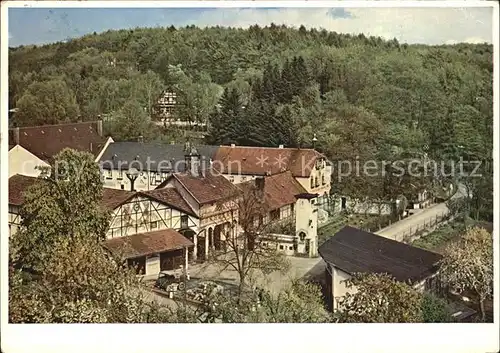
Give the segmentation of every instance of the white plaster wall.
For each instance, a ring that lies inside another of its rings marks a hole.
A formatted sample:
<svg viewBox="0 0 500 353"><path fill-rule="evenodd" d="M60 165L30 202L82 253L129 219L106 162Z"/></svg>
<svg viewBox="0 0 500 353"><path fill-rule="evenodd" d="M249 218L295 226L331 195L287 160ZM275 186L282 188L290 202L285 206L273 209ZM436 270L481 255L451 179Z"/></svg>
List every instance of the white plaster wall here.
<svg viewBox="0 0 500 353"><path fill-rule="evenodd" d="M36 167L49 166L46 162L43 161L27 150L19 145L17 145L8 152L9 166L9 178L14 175L17 174L34 177L38 177L40 174L40 170L36 169Z"/></svg>
<svg viewBox="0 0 500 353"><path fill-rule="evenodd" d="M334 310L338 310L338 300L346 294L349 293L355 293L357 288L352 288L348 289L346 286L344 281L350 278L351 276L345 272L337 268L338 267L331 266L332 274L332 288L333 306Z"/></svg>
<svg viewBox="0 0 500 353"><path fill-rule="evenodd" d="M312 168L311 174L308 178L302 177L296 177L296 180L305 188L307 192L312 193L317 193L324 196L325 191L328 195L330 193L331 185L331 177L332 171L331 166L327 166L325 161L323 162L320 169ZM318 185L316 188L315 180L316 176L318 179ZM325 184L322 183L323 175L324 177ZM313 182L311 187L311 181Z"/></svg>
<svg viewBox="0 0 500 353"><path fill-rule="evenodd" d="M126 175L125 169L121 174L118 170L102 170L103 179L103 183L104 187L116 189L123 189L129 191L131 190L131 185L130 181ZM136 180L134 184L134 189L137 191L147 191L156 189L167 177L160 174L160 178L158 180L156 172L141 172L139 176ZM151 177L155 178L152 182Z"/></svg>
<svg viewBox="0 0 500 353"><path fill-rule="evenodd" d="M160 271L160 256L156 256L152 257L146 258L146 264L145 275L157 275Z"/></svg>
<svg viewBox="0 0 500 353"><path fill-rule="evenodd" d="M391 214L392 210L391 203L385 203L381 205L380 204L368 201L357 201L346 197L346 209L348 212L361 214L380 215L387 215ZM334 199L333 210L336 214L337 213L342 211L342 197L338 197Z"/></svg>
<svg viewBox="0 0 500 353"><path fill-rule="evenodd" d="M317 252L318 242L317 237L318 215L316 207L312 202L314 202L317 200L298 199L295 206L296 233L297 237L303 231L306 235L306 239L310 240L310 245L309 256L317 256ZM305 244L303 247L299 239L298 252L303 252L305 249Z"/></svg>

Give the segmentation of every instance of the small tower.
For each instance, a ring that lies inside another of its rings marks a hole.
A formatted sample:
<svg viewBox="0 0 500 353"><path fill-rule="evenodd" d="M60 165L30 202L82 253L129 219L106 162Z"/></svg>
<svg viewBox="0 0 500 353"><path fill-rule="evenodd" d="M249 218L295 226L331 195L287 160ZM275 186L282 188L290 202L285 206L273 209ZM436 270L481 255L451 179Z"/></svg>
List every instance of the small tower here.
<svg viewBox="0 0 500 353"><path fill-rule="evenodd" d="M201 168L200 155L196 149L197 148L191 147L189 152L185 154L185 158L186 172L190 173L193 177L198 177L202 176L201 173Z"/></svg>
<svg viewBox="0 0 500 353"><path fill-rule="evenodd" d="M318 254L318 238L317 234L318 218L318 212L316 204L318 194L302 193L295 196L297 200L295 207L295 214L296 236L297 246L296 250L298 254L303 254L309 257L316 257Z"/></svg>

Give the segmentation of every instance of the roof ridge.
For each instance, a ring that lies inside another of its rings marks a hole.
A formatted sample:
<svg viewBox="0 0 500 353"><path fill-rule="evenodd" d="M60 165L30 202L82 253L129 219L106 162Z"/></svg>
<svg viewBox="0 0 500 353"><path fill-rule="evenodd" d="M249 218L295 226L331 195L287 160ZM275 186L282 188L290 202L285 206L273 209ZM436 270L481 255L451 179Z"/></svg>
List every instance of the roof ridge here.
<svg viewBox="0 0 500 353"><path fill-rule="evenodd" d="M266 149L287 150L297 150L306 151L308 150L313 151L317 151L314 149L310 148L290 147L282 147L284 148L278 147L256 146L243 146L237 145L233 146L229 145L221 145L218 147L225 148L242 148L251 149L255 148Z"/></svg>
<svg viewBox="0 0 500 353"><path fill-rule="evenodd" d="M68 126L72 125L76 125L81 124L79 125L88 124L97 123L101 120L97 120L93 121L77 122L72 123L68 123L50 124L34 126L30 126L18 127L19 130L24 129L32 129L37 128L52 127L61 126L68 125ZM9 130L14 130L18 128L16 128L9 128Z"/></svg>

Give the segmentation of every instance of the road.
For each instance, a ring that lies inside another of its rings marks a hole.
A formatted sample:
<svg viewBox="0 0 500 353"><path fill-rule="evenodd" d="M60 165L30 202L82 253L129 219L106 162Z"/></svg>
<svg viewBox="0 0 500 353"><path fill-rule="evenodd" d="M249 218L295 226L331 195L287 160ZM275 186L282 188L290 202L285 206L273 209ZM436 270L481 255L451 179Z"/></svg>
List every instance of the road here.
<svg viewBox="0 0 500 353"><path fill-rule="evenodd" d="M396 240L401 241L404 233L409 233L411 228L415 229L416 227L420 227L431 220L433 217L440 216L449 211L445 203L439 203L425 209L419 210L414 214L375 233L375 234ZM326 266L325 262L321 259L319 259L311 266L310 270L306 273L305 278L310 279L321 280ZM452 196L453 199L463 197L467 194L465 186L460 183L458 191Z"/></svg>
<svg viewBox="0 0 500 353"><path fill-rule="evenodd" d="M287 274L283 274L279 272L274 272L266 276L262 276L256 279L256 285L266 288L272 292L277 293L288 285L292 279L301 278L305 278L311 280L322 281L324 277L325 262L320 258L306 258L290 257L291 267ZM379 231L376 234L393 239L401 240L402 234L409 231L411 227L421 226L433 217L439 216L448 211L447 207L445 203L440 203L425 209L420 210L411 216ZM236 271L226 270L221 273L220 269L217 265L204 263L206 264L190 266L190 275L194 278L202 278L207 280L214 279L234 285L238 284L238 276ZM465 189L462 185L453 197L459 197L465 194Z"/></svg>
<svg viewBox="0 0 500 353"><path fill-rule="evenodd" d="M411 230L422 226L432 220L447 213L448 209L445 203L439 203L428 208L417 211L414 215L408 217L385 228L375 233L384 237L399 241L403 241L403 235L411 232ZM459 185L459 190L451 198L458 198L464 196L466 193L464 185Z"/></svg>

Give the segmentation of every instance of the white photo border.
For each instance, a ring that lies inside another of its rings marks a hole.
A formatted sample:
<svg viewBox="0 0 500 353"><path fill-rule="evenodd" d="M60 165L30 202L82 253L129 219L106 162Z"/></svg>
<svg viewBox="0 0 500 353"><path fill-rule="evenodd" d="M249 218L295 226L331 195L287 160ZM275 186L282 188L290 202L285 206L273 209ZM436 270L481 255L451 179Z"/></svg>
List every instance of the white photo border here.
<svg viewBox="0 0 500 353"><path fill-rule="evenodd" d="M499 46L499 20L498 3L492 1L255 1L27 1L6 1L1 3L1 89L0 120L1 141L0 148L0 178L1 290L1 347L3 352L143 352L147 350L171 352L211 351L224 352L254 351L330 352L334 351L363 352L485 352L499 351L499 281L495 281L494 302L494 324L266 324L214 324L210 325L180 324L77 324L8 324L8 236L8 169L8 55L8 9L25 7L56 8L121 8L180 7L184 8L289 7L451 7L492 7L494 59L494 215L499 215L499 141ZM499 279L499 230L498 217L494 218L494 232L495 279Z"/></svg>

